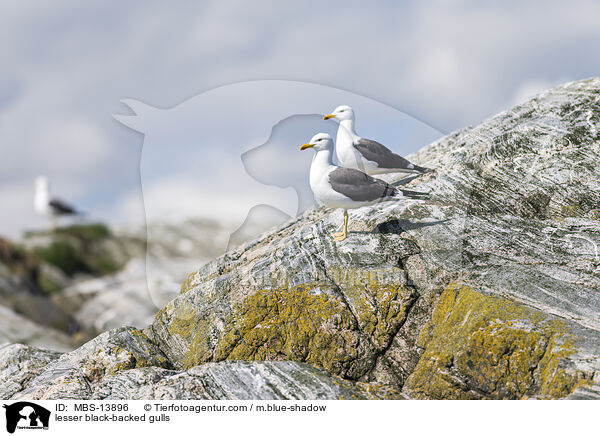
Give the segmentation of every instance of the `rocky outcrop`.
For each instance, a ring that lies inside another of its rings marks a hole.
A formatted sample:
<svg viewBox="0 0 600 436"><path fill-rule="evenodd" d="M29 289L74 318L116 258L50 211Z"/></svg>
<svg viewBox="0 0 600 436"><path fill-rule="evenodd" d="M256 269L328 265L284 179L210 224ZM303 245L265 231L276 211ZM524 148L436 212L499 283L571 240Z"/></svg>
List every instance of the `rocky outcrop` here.
<svg viewBox="0 0 600 436"><path fill-rule="evenodd" d="M72 314L77 322L86 329L99 333L126 325L144 329L151 322L158 309L169 301L177 296L180 288L180 282L175 277L172 269L165 268L163 264L150 263L147 269L146 262L143 258L134 258L128 262L123 270L115 274L80 281L53 295L52 300ZM155 292L150 292L150 286Z"/></svg>
<svg viewBox="0 0 600 436"><path fill-rule="evenodd" d="M0 342L16 342L63 351L71 350L100 333L125 325L142 328L150 324L158 309L176 296L187 273L199 265L216 257L222 245L226 243L232 230L214 221L206 220L188 220L182 223L150 223L155 238L146 245L146 225L112 230L101 224L80 224L59 228L54 232L40 231L27 233L22 240L16 243L0 238L0 310L7 309L6 316L0 317Z"/></svg>
<svg viewBox="0 0 600 436"><path fill-rule="evenodd" d="M241 362L231 362L209 363L184 371L176 371L153 368L125 371L107 378L95 388L92 399L204 399L249 400L253 399L270 400L371 399L397 398L398 392L382 386L355 383L335 377L308 365L289 361L269 362Z"/></svg>
<svg viewBox="0 0 600 436"><path fill-rule="evenodd" d="M54 268L40 261L35 255L5 239L0 238L0 307L6 314L0 318L0 341L16 339L24 340L29 337L41 338L46 327L51 332L58 331L71 333L77 330L77 325L73 318L60 307L51 301L46 292L45 285L54 284L63 279L61 273ZM22 331L17 331L19 323L11 324L17 318L25 319ZM49 344L54 343L49 337Z"/></svg>
<svg viewBox="0 0 600 436"><path fill-rule="evenodd" d="M600 240L600 179L597 169L600 158L600 78L563 85L473 127L458 131L424 148L412 159L437 170L412 180L391 179L412 189L431 192L431 200L387 203L350 212L350 237L338 244L329 236L341 223L341 211L313 209L245 245L231 251L186 277L179 296L164 306L147 329L117 329L104 334L79 349L55 359L26 381L16 373L14 385L22 386L11 398L305 398L311 394L328 398L433 398L437 399L600 398L600 260L597 247ZM276 389L259 389L268 380Z"/></svg>
<svg viewBox="0 0 600 436"><path fill-rule="evenodd" d="M79 323L72 304L67 299L61 298L64 288L96 276L107 274L121 267L130 256L146 254L143 240L127 235L115 235L103 224L79 224L60 228L53 232L43 231L27 233L22 240L14 243L0 237L0 311L4 312L0 320L0 342L18 342L35 346L41 346L59 351L71 350L95 336L98 332L85 323Z"/></svg>
<svg viewBox="0 0 600 436"><path fill-rule="evenodd" d="M61 331L45 326L40 325L6 307L0 306L0 344L14 343L25 344L57 351L67 351L71 350L77 346L77 339Z"/></svg>
<svg viewBox="0 0 600 436"><path fill-rule="evenodd" d="M97 276L118 271L133 254L143 252L144 246L143 240L127 237L123 235L119 236L114 235L109 228L102 224L79 224L66 227L60 227L52 232L27 232L22 242L23 247L46 263L52 265L70 278L76 275L88 275ZM48 289L50 292L55 289Z"/></svg>
<svg viewBox="0 0 600 436"><path fill-rule="evenodd" d="M52 294L52 301L74 316L75 320L86 329L99 333L125 325L143 328L150 324L159 308L178 295L182 282L190 271L222 254L222 247L230 237L232 230L216 221L201 219L195 219L177 223L152 222L148 226L148 232L153 238L147 244L140 242L146 240L146 228L142 226L120 229L114 232L123 252L127 253L129 259L121 270L115 273L75 281L60 292Z"/></svg>
<svg viewBox="0 0 600 436"><path fill-rule="evenodd" d="M132 328L120 328L100 335L76 350L62 355L49 363L33 378L27 384L25 388L14 394L11 398L54 399L79 399L90 398L94 390L94 385L108 376L130 369L150 366L169 368L169 363L160 350L139 330ZM8 349L6 353L13 354L14 350Z"/></svg>
<svg viewBox="0 0 600 436"><path fill-rule="evenodd" d="M63 355L20 345L5 346L0 352L0 398L25 399L345 399L361 399L396 398L398 393L387 387L347 381L329 375L308 365L291 362L228 362L204 365L185 371L172 370L168 361L159 349L149 341L143 332L132 328L120 328L103 334L77 350Z"/></svg>
<svg viewBox="0 0 600 436"><path fill-rule="evenodd" d="M30 381L42 372L45 366L60 356L60 353L26 346L21 344L15 344L13 345L5 345L0 347L0 398L9 398L23 390Z"/></svg>
<svg viewBox="0 0 600 436"><path fill-rule="evenodd" d="M341 213L315 209L246 246L229 253L189 276L179 297L161 309L150 331L176 367L187 369L213 360L289 360L308 362L347 379L383 382L417 398L559 398L600 381L600 261L598 257L600 186L597 168L600 157L600 80L594 79L558 87L477 126L453 133L419 152L414 159L438 170L410 182L411 188L431 192L431 202L387 203L350 212L350 238L335 244L329 236L341 222Z"/></svg>

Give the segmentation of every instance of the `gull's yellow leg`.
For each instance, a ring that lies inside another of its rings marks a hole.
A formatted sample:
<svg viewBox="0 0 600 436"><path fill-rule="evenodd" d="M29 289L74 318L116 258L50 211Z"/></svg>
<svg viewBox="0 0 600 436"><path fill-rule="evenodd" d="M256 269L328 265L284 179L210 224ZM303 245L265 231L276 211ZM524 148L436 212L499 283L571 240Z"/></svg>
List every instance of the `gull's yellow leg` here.
<svg viewBox="0 0 600 436"><path fill-rule="evenodd" d="M344 223L342 232L333 233L332 236L334 237L334 241L341 241L347 238L347 234L348 214L347 210L344 210Z"/></svg>

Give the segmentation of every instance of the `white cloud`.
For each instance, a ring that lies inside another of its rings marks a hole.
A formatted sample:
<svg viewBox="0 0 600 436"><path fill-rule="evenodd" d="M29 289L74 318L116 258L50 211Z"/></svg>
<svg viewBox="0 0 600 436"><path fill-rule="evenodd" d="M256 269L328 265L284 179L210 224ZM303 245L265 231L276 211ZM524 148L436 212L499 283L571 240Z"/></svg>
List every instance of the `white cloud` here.
<svg viewBox="0 0 600 436"><path fill-rule="evenodd" d="M68 172L79 177L87 175L89 171L104 165L111 155L112 147L108 138L104 131L88 121L74 118L55 120L51 119L41 123L33 130L32 141L35 158L41 161L54 172Z"/></svg>
<svg viewBox="0 0 600 436"><path fill-rule="evenodd" d="M16 197L37 173L50 171L64 195L84 199L97 198L89 203L104 215L126 192L135 192L139 177L140 138L112 120L110 114L121 110L120 99L131 96L160 107L169 107L213 87L239 81L271 78L296 80L326 84L374 98L402 110L445 132L481 121L544 86L590 76L600 71L600 58L593 56L600 41L600 4L593 1L569 2L553 1L478 3L469 1L393 2L370 3L346 2L342 8L337 3L307 2L293 6L280 2L263 2L259 8L252 2L189 2L133 1L79 2L75 0L33 1L0 3L0 40L11 41L0 48L0 82L0 176L5 199L11 199L24 218L15 217L12 229L27 221L26 201Z"/></svg>

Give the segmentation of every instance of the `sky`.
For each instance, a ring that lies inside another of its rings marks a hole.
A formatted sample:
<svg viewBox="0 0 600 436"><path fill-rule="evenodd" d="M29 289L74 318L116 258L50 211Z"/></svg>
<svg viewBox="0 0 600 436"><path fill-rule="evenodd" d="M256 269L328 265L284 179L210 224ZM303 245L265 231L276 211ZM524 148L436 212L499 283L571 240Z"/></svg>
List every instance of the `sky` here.
<svg viewBox="0 0 600 436"><path fill-rule="evenodd" d="M350 100L357 102L357 130L383 141L395 151L406 155L447 132L478 123L544 89L566 82L600 74L600 1L473 1L461 0L345 2L205 1L159 1L3 0L0 9L0 235L17 236L21 231L48 225L32 211L33 179L42 173L51 178L53 193L87 211L88 217L116 224L142 222L152 208L151 219L198 213L197 208L186 208L198 194L199 175L207 176L200 182L206 187L210 172L227 176L231 162L243 162L245 173L237 165L225 183L209 183L212 197L204 199L205 213L222 219L247 212L247 207L232 207L264 188L249 189L248 174L254 173L253 180L278 186L272 204L290 213L307 206L305 178L311 156L298 154L297 167L284 172L283 178L266 180L277 162L293 159L298 146L319 130L335 132L335 124L319 124L319 116ZM284 100L270 88L235 85L269 80L299 85L314 100L295 116L290 101L282 115L270 111ZM113 114L133 115L124 98L142 102L162 115L148 135L149 119L135 130L116 119ZM237 140L222 140L219 132L241 132ZM261 147L262 158L246 155L255 147ZM216 111L203 106L215 96ZM223 198L228 207L210 207ZM260 132L247 126L264 125ZM345 100L333 104L336 95Z"/></svg>

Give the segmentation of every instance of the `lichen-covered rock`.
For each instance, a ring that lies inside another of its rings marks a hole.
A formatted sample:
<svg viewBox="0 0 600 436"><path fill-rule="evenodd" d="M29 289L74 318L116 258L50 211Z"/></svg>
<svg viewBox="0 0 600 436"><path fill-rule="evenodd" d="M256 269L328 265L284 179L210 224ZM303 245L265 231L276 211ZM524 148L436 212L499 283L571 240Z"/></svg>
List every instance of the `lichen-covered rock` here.
<svg viewBox="0 0 600 436"><path fill-rule="evenodd" d="M11 345L0 348L0 398L5 399L174 399L229 399L233 400L254 399L375 399L402 398L401 394L392 388L376 384L357 383L332 376L309 365L292 362L232 362L210 363L183 371L168 369L168 363L139 330L124 328L106 333L80 349L64 355L21 345Z"/></svg>
<svg viewBox="0 0 600 436"><path fill-rule="evenodd" d="M600 341L600 332L591 337L575 335L579 328L572 323L499 297L485 295L474 291L470 288L453 284L444 291L436 305L430 321L421 332L418 345L426 349L415 369L406 382L405 391L417 398L453 399L504 398L514 399L527 397L556 398L567 396L578 387L592 384L593 372L584 371L586 356L582 350L594 351ZM571 368L566 367L568 361Z"/></svg>
<svg viewBox="0 0 600 436"><path fill-rule="evenodd" d="M278 231L277 238L268 238L258 242L249 249L237 251L207 265L190 285L195 287L161 309L152 328L157 341L164 344L170 359L181 368L189 368L208 361L235 360L292 360L314 364L334 374L353 379L359 379L367 374L404 322L410 307L417 297L395 255L397 250L415 250L411 244L394 234L374 239L371 235L362 235L362 244L353 242L338 250L321 225L312 226L313 220L299 221Z"/></svg>
<svg viewBox="0 0 600 436"><path fill-rule="evenodd" d="M455 132L423 149L411 159L437 170L409 181L390 175L390 180L432 194L428 201L391 202L350 212L350 237L338 244L329 236L341 223L341 212L314 209L209 263L185 279L178 297L163 307L147 330L124 328L105 333L79 349L56 358L40 370L34 358L35 375L27 377L16 369L12 398L316 398L600 398L600 208L600 78L558 86L475 127Z"/></svg>
<svg viewBox="0 0 600 436"><path fill-rule="evenodd" d="M386 387L351 382L331 376L308 365L291 362L221 362L201 365L185 371L173 371L156 368L145 368L123 371L113 376L108 377L94 389L92 399L173 399L186 400L190 399L265 400L283 400L382 399L390 397L397 398L398 393Z"/></svg>
<svg viewBox="0 0 600 436"><path fill-rule="evenodd" d="M59 357L61 353L34 348L18 344L0 346L0 398L6 399L23 390L28 383L41 372L51 362Z"/></svg>
<svg viewBox="0 0 600 436"><path fill-rule="evenodd" d="M134 328L123 327L102 334L74 351L62 355L57 359L48 364L38 375L29 381L24 389L14 394L12 399L80 399L89 398L93 392L93 386L101 381L107 376L129 369L151 366L169 368L170 364L160 349L150 342L144 333Z"/></svg>
<svg viewBox="0 0 600 436"><path fill-rule="evenodd" d="M190 368L202 363L234 359L260 360L271 359L308 362L347 379L384 382L421 398L560 398L582 389L593 397L600 373L600 260L597 247L600 240L600 176L600 78L558 86L475 127L453 133L418 152L413 159L437 170L408 182L411 189L431 192L431 200L423 202L387 203L350 212L350 236L339 244L329 236L341 222L341 211L313 210L203 267L186 279L180 296L160 310L149 332L178 368ZM445 313L451 283L464 284L456 303Z"/></svg>

